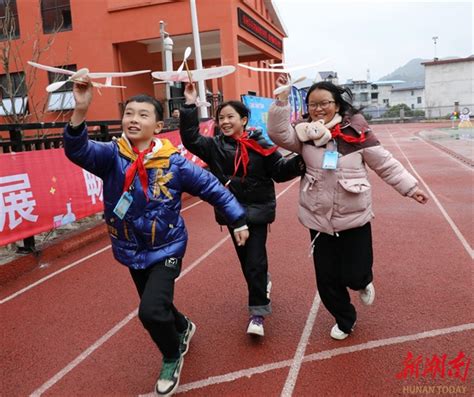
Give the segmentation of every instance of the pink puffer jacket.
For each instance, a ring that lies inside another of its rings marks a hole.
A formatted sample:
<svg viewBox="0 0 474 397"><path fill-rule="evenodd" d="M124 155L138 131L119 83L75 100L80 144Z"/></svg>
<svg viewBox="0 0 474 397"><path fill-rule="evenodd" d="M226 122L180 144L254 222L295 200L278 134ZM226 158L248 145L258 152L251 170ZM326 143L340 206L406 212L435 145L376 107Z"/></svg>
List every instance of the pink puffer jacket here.
<svg viewBox="0 0 474 397"><path fill-rule="evenodd" d="M340 130L346 135L357 136L362 132L366 132L366 140L361 144L350 144L339 138L336 139L339 156L336 170L327 170L322 168L325 149L335 150L332 141L325 147L317 147L311 142L304 143L299 140L293 127L289 124L290 116L290 106L278 101L270 107L268 121L268 134L277 145L302 155L306 165L306 173L300 182L299 219L305 227L332 235L337 232L362 226L373 218L371 190L365 163L403 196L411 196L417 189L417 180L386 150L381 146L362 115L358 114L349 119L344 119Z"/></svg>

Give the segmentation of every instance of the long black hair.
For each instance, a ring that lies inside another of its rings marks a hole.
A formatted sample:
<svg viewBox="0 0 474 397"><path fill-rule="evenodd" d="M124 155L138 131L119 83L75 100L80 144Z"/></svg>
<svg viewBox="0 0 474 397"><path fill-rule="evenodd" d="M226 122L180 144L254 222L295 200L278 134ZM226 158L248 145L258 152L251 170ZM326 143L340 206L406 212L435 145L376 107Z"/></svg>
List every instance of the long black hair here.
<svg viewBox="0 0 474 397"><path fill-rule="evenodd" d="M246 127L250 119L251 112L250 111L243 103L239 101L231 100L232 101L227 101L222 103L217 107L216 114L215 119L216 117L216 123L219 124L219 116L221 112L224 107L229 106L233 108L240 116L241 118L246 117L247 117L247 124L244 125L244 129Z"/></svg>
<svg viewBox="0 0 474 397"><path fill-rule="evenodd" d="M339 109L338 113L342 116L347 115L353 115L357 113L361 110L357 109L352 106L353 95L352 91L348 88L339 86L327 81L322 81L314 84L310 87L306 95L305 102L308 106L309 97L312 92L317 89L320 89L328 91L332 94L336 105L339 105Z"/></svg>

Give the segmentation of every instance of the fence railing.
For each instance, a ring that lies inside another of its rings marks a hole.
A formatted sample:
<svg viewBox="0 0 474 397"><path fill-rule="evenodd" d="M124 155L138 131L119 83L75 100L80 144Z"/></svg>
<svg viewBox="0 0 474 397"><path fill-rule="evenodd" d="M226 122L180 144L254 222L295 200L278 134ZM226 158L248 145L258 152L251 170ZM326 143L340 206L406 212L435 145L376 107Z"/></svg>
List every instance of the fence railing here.
<svg viewBox="0 0 474 397"><path fill-rule="evenodd" d="M67 122L53 122L49 123L6 124L0 126L0 131L9 131L9 139L4 139L0 140L0 153L18 152L58 148L62 147L62 132ZM106 121L87 121L91 139L102 141L110 141L113 136L117 136L121 134L121 122L116 120L110 120ZM28 134L29 131L37 131L36 136L30 136L33 134Z"/></svg>
<svg viewBox="0 0 474 397"><path fill-rule="evenodd" d="M372 118L372 120L393 118L394 119L398 119L403 118L407 119L412 118L413 120L428 119L442 119L449 120L454 111L461 113L464 111L474 113L474 104L468 103L469 104L461 103L456 104L439 106L429 106L419 107L415 106L405 111L404 115L391 115L389 118L386 113L390 110L390 107L376 106L368 104L363 104L363 113ZM362 105L359 104L354 107L358 108ZM391 106L394 107L400 105L398 104Z"/></svg>
<svg viewBox="0 0 474 397"><path fill-rule="evenodd" d="M49 123L8 124L0 125L0 131L9 131L9 139L0 139L0 153L20 152L27 151L61 148L63 139L62 135L66 122L53 122ZM93 140L105 142L110 141L113 137L117 137L121 135L121 120L106 120L104 121L87 121L89 136ZM173 130L179 127L164 124L166 125L162 132L167 132ZM36 131L35 137L28 131Z"/></svg>
<svg viewBox="0 0 474 397"><path fill-rule="evenodd" d="M211 106L207 109L209 109L208 111L211 118L215 115L215 111L221 102L222 104L223 98L222 94L207 94L206 97L207 102L209 102ZM169 106L170 114L172 110L176 108L180 108L185 102L185 98L183 97L174 97L169 99Z"/></svg>

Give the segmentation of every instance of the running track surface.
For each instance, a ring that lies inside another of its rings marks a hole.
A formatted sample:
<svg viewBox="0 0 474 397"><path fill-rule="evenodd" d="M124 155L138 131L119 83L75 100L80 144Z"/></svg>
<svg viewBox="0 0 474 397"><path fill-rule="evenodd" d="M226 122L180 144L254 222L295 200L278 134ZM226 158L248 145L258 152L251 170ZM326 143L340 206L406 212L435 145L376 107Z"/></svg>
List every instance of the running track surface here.
<svg viewBox="0 0 474 397"><path fill-rule="evenodd" d="M212 207L195 198L185 201L183 207L190 238L181 276L176 285L175 304L197 324L197 330L185 361L178 393L189 396L388 396L421 395L472 395L474 363L466 369L473 357L472 268L473 247L472 168L427 143L414 134L430 127L419 124L374 126L381 142L421 181L421 187L430 194L430 202L424 206L401 196L371 172L376 217L373 221L375 304L369 307L361 306L356 292L351 293L358 312L357 328L345 341L334 341L328 335L334 321L321 303L315 287L314 269L309 254L309 232L297 221L298 184L296 180L277 185L278 201L277 220L271 227L267 245L273 284L272 296L273 314L266 321L264 339L254 339L245 334L248 316L246 287L230 238L214 223ZM127 270L113 260L108 239L104 237L64 257L51 261L0 289L2 339L1 378L0 396L129 396L150 395L161 365L161 357L136 316L138 299ZM458 359L458 373L450 361Z"/></svg>

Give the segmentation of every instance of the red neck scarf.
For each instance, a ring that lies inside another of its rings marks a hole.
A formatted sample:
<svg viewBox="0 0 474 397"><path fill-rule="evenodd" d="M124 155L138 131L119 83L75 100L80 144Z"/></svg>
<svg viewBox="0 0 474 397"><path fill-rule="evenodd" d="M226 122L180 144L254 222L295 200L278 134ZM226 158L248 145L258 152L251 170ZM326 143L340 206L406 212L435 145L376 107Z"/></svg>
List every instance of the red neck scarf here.
<svg viewBox="0 0 474 397"><path fill-rule="evenodd" d="M274 153L278 149L277 145L266 149L260 146L257 141L249 138L247 133L245 130L242 135L238 138L233 138L237 141L238 145L235 156L234 163L234 172L233 176L235 176L239 167L240 163L242 163L243 169L243 177L247 176L247 168L249 161L248 148L249 148L263 156L268 156Z"/></svg>
<svg viewBox="0 0 474 397"><path fill-rule="evenodd" d="M125 176L125 180L123 190L123 192L128 191L133 181L137 171L138 171L139 179L144 193L147 201L148 201L148 178L144 163L145 155L151 152L156 142L152 141L149 147L141 152L134 145L132 148L134 153L138 155L134 162L130 166L127 170Z"/></svg>
<svg viewBox="0 0 474 397"><path fill-rule="evenodd" d="M360 143L364 142L366 138L365 136L365 132L362 133L360 137L353 137L342 133L340 128L340 124L338 124L332 129L331 130L332 138L336 138L339 137L346 142L351 143Z"/></svg>

